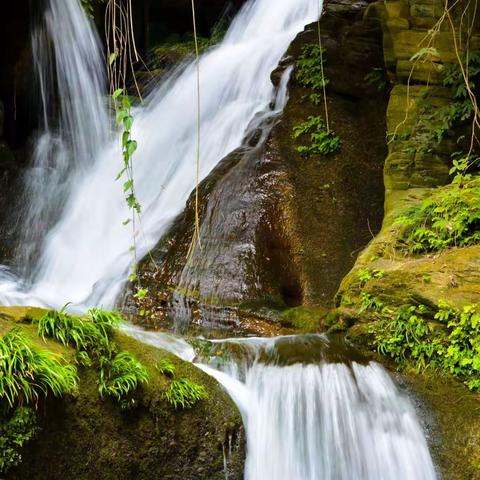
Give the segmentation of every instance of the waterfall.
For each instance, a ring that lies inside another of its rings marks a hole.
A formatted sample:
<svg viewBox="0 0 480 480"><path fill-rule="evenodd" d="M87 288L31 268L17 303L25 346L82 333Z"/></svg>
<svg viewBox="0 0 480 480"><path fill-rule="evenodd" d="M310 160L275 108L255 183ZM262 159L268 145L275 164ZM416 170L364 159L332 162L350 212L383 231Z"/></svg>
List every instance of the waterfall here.
<svg viewBox="0 0 480 480"><path fill-rule="evenodd" d="M20 203L24 206L17 258L19 269L24 275L31 275L35 267L33 260L40 252L46 231L58 221L62 207L79 176L87 171L96 155L108 139L108 118L102 97L105 91L105 70L99 42L94 25L86 17L77 0L48 0L41 21L34 27L32 35L32 53L38 88L38 97L41 102L41 115L42 131L35 145L32 165L25 177L25 191Z"/></svg>
<svg viewBox="0 0 480 480"><path fill-rule="evenodd" d="M121 186L114 178L123 165L119 143L118 139L104 148L95 145L94 160L85 163L86 168L70 170L68 176L68 197L64 202L59 221L49 232L44 242L33 280L24 285L21 280L12 280L11 273L0 270L0 304L40 304L58 307L70 301L82 307L98 305L108 308L113 306L125 283L133 261L131 249L133 232L121 223L129 216ZM221 44L205 53L201 59L201 158L200 179L204 179L220 160L240 145L249 125L257 113L270 111L276 93L269 77L293 39L308 24L318 17L318 0L249 0L236 17ZM192 63L178 70L146 99L145 105L134 109L135 121L132 134L140 146L133 159L137 196L144 210L136 234L137 253L140 258L153 248L172 221L181 211L195 186L196 142L196 66ZM69 8L58 9L51 21L66 25L56 35L52 35L58 72L67 72L68 56L61 55L64 41L87 35L88 21L78 21L75 28L66 28L82 14L78 0L52 0L51 5L68 4ZM73 124L60 116L61 129L77 136ZM79 64L77 80L82 83L92 68ZM69 84L69 101L74 103L79 96L76 83ZM92 52L97 48L94 42L85 42L84 46ZM81 101L93 101L94 92L89 92ZM94 124L103 129L103 118L98 117Z"/></svg>
<svg viewBox="0 0 480 480"><path fill-rule="evenodd" d="M247 455L244 480L435 480L437 476L422 428L410 400L396 386L386 371L378 363L360 361L350 349L333 344L328 338L320 335L268 338L251 338L211 341L213 346L217 344L228 360L222 362L215 351L200 359L203 363L197 365L222 385L240 410L244 421L247 440ZM166 348L190 362L195 357L191 347L183 340L158 332L144 332L137 327L126 327L124 331L140 340L157 347ZM302 356L291 355L295 351Z"/></svg>

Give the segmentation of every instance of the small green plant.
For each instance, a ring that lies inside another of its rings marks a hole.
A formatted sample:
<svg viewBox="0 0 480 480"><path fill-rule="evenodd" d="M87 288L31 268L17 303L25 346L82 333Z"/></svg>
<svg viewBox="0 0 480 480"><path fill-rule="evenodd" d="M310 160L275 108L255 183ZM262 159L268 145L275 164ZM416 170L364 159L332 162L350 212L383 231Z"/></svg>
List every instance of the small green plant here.
<svg viewBox="0 0 480 480"><path fill-rule="evenodd" d="M379 269L375 269L363 268L365 269L360 269L358 273L358 277L362 285L364 285L368 282L374 279L379 279L384 278L385 274L384 270Z"/></svg>
<svg viewBox="0 0 480 480"><path fill-rule="evenodd" d="M314 89L315 90L322 90L328 83L328 79L325 78L323 70L325 63L325 50L318 45L314 44L310 44L303 46L303 47L298 60L297 60L295 76L297 80L302 86Z"/></svg>
<svg viewBox="0 0 480 480"><path fill-rule="evenodd" d="M423 369L435 362L435 357L440 346L440 341L436 338L432 337L432 330L428 323L423 316L426 312L426 308L422 305L418 306L406 305L402 305L396 312L393 319L388 319L378 322L370 327L370 331L374 334L374 341L379 352L392 358L398 363L408 360L412 360L418 369Z"/></svg>
<svg viewBox="0 0 480 480"><path fill-rule="evenodd" d="M379 312L382 313L387 311L388 307L377 297L363 291L360 296L360 313L367 311Z"/></svg>
<svg viewBox="0 0 480 480"><path fill-rule="evenodd" d="M372 85L377 87L377 91L381 92L385 91L388 85L385 75L385 72L383 68L373 68L372 71L365 76L364 79L367 83L367 84Z"/></svg>
<svg viewBox="0 0 480 480"><path fill-rule="evenodd" d="M470 180L463 185L453 184L438 189L420 205L407 210L402 216L397 219L396 223L404 227L400 247L409 253L419 253L436 251L455 246L461 247L479 243L480 239L480 180Z"/></svg>
<svg viewBox="0 0 480 480"><path fill-rule="evenodd" d="M40 397L50 394L60 397L66 394L74 394L77 390L77 372L74 366L63 363L60 358L50 352L35 347L25 334L16 329L12 329L0 339L0 401L6 402L9 408L25 404L36 405Z"/></svg>
<svg viewBox="0 0 480 480"><path fill-rule="evenodd" d="M205 387L187 379L180 379L178 380L173 380L164 395L166 400L176 409L180 407L184 409L191 408L198 402L209 397L205 388Z"/></svg>
<svg viewBox="0 0 480 480"><path fill-rule="evenodd" d="M340 302L340 306L343 306L348 307L354 305L354 303L352 299L348 294L345 294L341 296Z"/></svg>
<svg viewBox="0 0 480 480"><path fill-rule="evenodd" d="M336 152L340 147L341 142L339 137L327 129L324 120L319 116L309 116L306 122L304 122L294 127L293 132L293 138L297 139L302 136L309 135L310 143L309 145L301 145L296 147L297 152L304 156L309 156L315 154L329 155Z"/></svg>
<svg viewBox="0 0 480 480"><path fill-rule="evenodd" d="M176 370L175 365L171 362L165 359L161 360L156 366L157 370L162 374L170 378L174 378Z"/></svg>
<svg viewBox="0 0 480 480"><path fill-rule="evenodd" d="M442 72L442 81L444 86L450 89L452 97L452 102L435 113L435 118L439 121L439 126L434 130L433 136L438 143L456 127L463 125L471 119L475 113L475 108L467 88L467 83L464 76L465 71L468 77L468 86L471 91L475 91L480 82L480 51L468 52L461 58L462 68L459 63L446 64Z"/></svg>
<svg viewBox="0 0 480 480"><path fill-rule="evenodd" d="M39 429L37 425L35 412L31 408L25 407L19 407L6 415L0 417L0 473L5 474L11 468L20 464L22 460L21 450L23 446L35 436Z"/></svg>
<svg viewBox="0 0 480 480"><path fill-rule="evenodd" d="M97 356L103 355L112 348L110 340L114 329L122 320L119 314L115 312L108 312L97 309L93 309L89 310L86 317L79 317L70 315L65 312L66 306L59 311L49 311L38 321L38 334L43 338L49 337L54 339L65 345L71 345L80 352L84 352ZM80 361L86 361L84 353L80 357Z"/></svg>
<svg viewBox="0 0 480 480"><path fill-rule="evenodd" d="M128 352L119 352L112 360L103 356L100 360L100 364L99 392L102 397L108 396L117 400L124 409L130 408L135 405L134 393L140 384L148 382L148 373L144 365L137 360Z"/></svg>

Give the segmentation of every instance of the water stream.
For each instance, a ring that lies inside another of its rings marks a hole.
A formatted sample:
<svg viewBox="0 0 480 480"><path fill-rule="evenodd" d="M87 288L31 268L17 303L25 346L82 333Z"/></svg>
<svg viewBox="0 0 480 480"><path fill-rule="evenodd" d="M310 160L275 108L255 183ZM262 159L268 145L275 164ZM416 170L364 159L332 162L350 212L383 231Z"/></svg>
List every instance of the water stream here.
<svg viewBox="0 0 480 480"><path fill-rule="evenodd" d="M247 439L246 480L433 480L437 477L424 434L414 409L408 397L398 389L386 371L377 363L363 361L347 348L333 344L329 338L317 335L265 338L248 338L211 341L213 346L219 345L222 352L227 352L225 361L219 361L217 354L197 358L191 345L181 339L157 332L145 332L137 327L126 327L127 333L146 343L172 351L187 361L195 360L200 368L220 382L237 405L243 417Z"/></svg>
<svg viewBox="0 0 480 480"><path fill-rule="evenodd" d="M118 138L109 142L109 123L102 97L104 93L101 58L93 24L87 20L78 0L48 0L44 19L33 34L33 49L43 106L43 131L35 147L34 163L26 181L24 251L19 250L16 266L0 266L0 305L45 305L58 308L71 301L79 308L93 306L113 307L125 284L133 260L130 248L133 233L121 223L128 215L121 184L114 180L123 163ZM430 480L436 477L423 432L410 403L379 365L322 355L329 349L329 341L322 337L291 339L232 339L243 354L220 365L206 359L199 366L222 384L242 412L247 434L248 452L244 476L248 480ZM318 0L249 0L232 24L222 43L201 56L201 178L205 178L220 160L240 145L256 117L276 114L283 106L286 91L276 91L269 78L293 38L308 24L318 17ZM137 234L138 256L142 257L153 247L183 207L195 184L196 81L194 64L181 65L135 112L133 135L140 147L134 158L137 195L143 207L142 225ZM195 350L181 338L128 326L124 329L141 341L170 350L187 361L195 360ZM56 89L60 103L55 113L51 111L52 94Z"/></svg>

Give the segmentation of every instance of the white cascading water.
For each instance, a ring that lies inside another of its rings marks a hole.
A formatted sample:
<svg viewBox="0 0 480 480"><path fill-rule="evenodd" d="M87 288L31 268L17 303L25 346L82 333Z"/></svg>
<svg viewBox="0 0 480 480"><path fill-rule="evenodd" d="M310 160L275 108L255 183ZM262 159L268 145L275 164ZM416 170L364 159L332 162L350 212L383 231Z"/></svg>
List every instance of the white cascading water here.
<svg viewBox="0 0 480 480"><path fill-rule="evenodd" d="M264 363L266 351L271 359L279 358L278 346L286 339L291 346L297 343L303 346L312 339L299 337L236 339L217 342L223 346L228 342L241 346L247 357L256 353L258 360L243 362L241 358L226 364L197 365L222 384L242 413L247 437L247 455L244 480L435 480L437 476L420 423L409 399L399 391L385 370L376 363L361 364L344 357L343 362L325 359L315 363L308 362L279 365L276 361ZM190 362L194 357L193 347L178 338L155 332L143 332L137 327L126 327L126 332L145 342L171 351ZM310 346L313 352L329 345L328 340L318 335L318 340Z"/></svg>
<svg viewBox="0 0 480 480"><path fill-rule="evenodd" d="M97 154L109 139L108 117L102 96L106 88L104 76L104 61L99 40L90 22L76 2L61 0L49 0L41 22L35 26L32 35L32 51L39 95L41 101L43 130L35 145L32 166L25 177L25 191L21 201L24 206L21 235L17 250L17 260L19 271L28 276L34 275L35 258L40 252L46 231L58 220L65 202L78 178L88 170Z"/></svg>
<svg viewBox="0 0 480 480"><path fill-rule="evenodd" d="M30 286L22 289L19 282L4 274L0 287L0 304L40 304L58 307L69 301L82 307L97 305L107 308L113 306L128 276L133 260L131 251L132 231L121 224L129 216L121 186L114 178L123 165L119 142L115 141L109 146L98 151L94 162L87 172L73 172L69 179L70 193L58 223L48 234ZM201 179L207 175L223 157L240 145L250 123L257 113L269 111L276 92L269 77L293 39L306 25L318 18L319 0L249 0L234 20L222 43L201 56ZM143 209L142 218L136 240L138 258L142 257L153 247L182 208L196 183L196 67L191 63L175 74L147 99L146 105L134 111L133 137L138 141L139 148L134 157L136 192ZM61 0L77 9L81 8L77 0ZM57 49L63 49L63 42L58 42ZM63 62L63 54L56 61ZM66 8L63 14L71 15ZM92 28L86 23L82 28Z"/></svg>

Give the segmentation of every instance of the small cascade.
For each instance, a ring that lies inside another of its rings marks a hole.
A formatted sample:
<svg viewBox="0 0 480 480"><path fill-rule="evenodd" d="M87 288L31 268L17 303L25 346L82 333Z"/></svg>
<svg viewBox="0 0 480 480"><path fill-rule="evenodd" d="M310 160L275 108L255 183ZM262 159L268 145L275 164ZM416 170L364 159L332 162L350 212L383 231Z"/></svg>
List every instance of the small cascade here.
<svg viewBox="0 0 480 480"><path fill-rule="evenodd" d="M247 455L244 480L353 480L435 480L437 476L423 431L415 411L408 397L398 389L384 368L374 362L368 362L359 357L358 353L321 335L309 335L269 338L247 338L210 341L210 354L197 358L185 344L183 357L203 361L198 366L224 386L242 414L247 435ZM146 339L147 343L169 349L169 342L162 333L149 332L145 338L140 329L126 330L140 340ZM224 362L219 358L216 346L226 355ZM179 347L172 343L174 354Z"/></svg>

